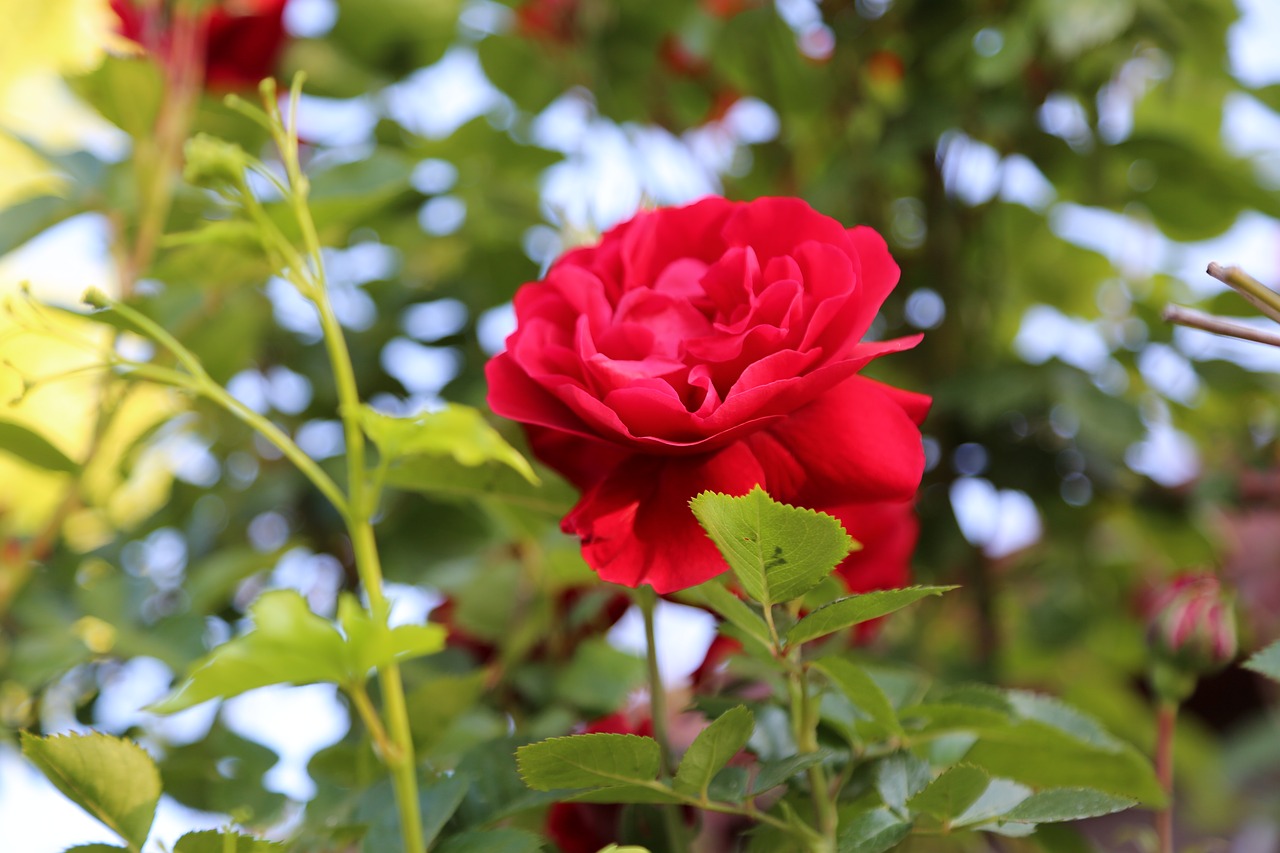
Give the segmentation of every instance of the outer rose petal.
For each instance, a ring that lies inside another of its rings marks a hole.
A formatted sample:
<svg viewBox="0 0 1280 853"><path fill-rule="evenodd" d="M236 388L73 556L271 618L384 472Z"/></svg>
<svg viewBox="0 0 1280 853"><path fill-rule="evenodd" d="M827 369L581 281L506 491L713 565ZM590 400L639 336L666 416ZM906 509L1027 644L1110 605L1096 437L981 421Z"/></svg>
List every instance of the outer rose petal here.
<svg viewBox="0 0 1280 853"><path fill-rule="evenodd" d="M531 448L536 456L567 479L580 490L589 489L629 458L629 453L615 444L527 424L525 429Z"/></svg>
<svg viewBox="0 0 1280 853"><path fill-rule="evenodd" d="M822 510L839 519L849 534L862 545L861 549L850 554L835 570L851 594L903 587L910 582L910 564L919 534L919 524L911 501L897 503L851 504Z"/></svg>
<svg viewBox="0 0 1280 853"><path fill-rule="evenodd" d="M859 283L859 296L857 300L857 320L852 324L853 328L865 331L870 325L883 302L899 281L900 269L889 252L884 238L873 229L865 226L858 226L848 230L848 234L855 247L856 255L861 266L861 277Z"/></svg>
<svg viewBox="0 0 1280 853"><path fill-rule="evenodd" d="M880 383L855 375L787 418L748 439L776 487L775 496L817 508L855 501L905 501L914 495L923 472L924 456L919 431L897 396Z"/></svg>
<svg viewBox="0 0 1280 853"><path fill-rule="evenodd" d="M850 593L861 593L907 586L911 578L911 560L918 539L919 525L912 501L898 503L884 503L849 505L823 510L839 519L849 534L862 545L862 549L852 553L837 567L836 572ZM856 625L853 635L858 642L866 643L874 639L883 620L878 619Z"/></svg>
<svg viewBox="0 0 1280 853"><path fill-rule="evenodd" d="M584 496L561 524L565 532L581 537L584 558L602 579L632 587L649 584L661 595L694 586L726 571L727 565L688 507L689 500L707 490L742 496L757 484L764 484L763 471L745 443L738 442L717 453L695 457L676 458L636 455L610 473Z"/></svg>

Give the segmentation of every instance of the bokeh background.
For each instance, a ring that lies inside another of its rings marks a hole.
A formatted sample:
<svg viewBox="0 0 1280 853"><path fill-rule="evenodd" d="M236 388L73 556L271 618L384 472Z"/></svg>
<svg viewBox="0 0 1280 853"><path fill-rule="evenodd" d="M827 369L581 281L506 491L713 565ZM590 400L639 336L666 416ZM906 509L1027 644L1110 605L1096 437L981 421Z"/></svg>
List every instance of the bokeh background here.
<svg viewBox="0 0 1280 853"><path fill-rule="evenodd" d="M872 334L927 333L917 350L875 363L874 375L932 395L915 577L964 589L883 630L874 652L954 680L977 679L1057 693L1146 749L1154 731L1144 685L1143 590L1186 569L1215 569L1237 590L1245 650L1280 637L1280 484L1275 352L1162 324L1158 312L1168 300L1246 319L1253 311L1202 272L1208 261L1240 264L1265 282L1280 283L1280 6L1268 0L777 0L655 0L642 4L584 0L287 0L280 75L309 74L297 121L307 147L337 312L350 336L364 394L381 409L405 414L449 400L483 404L483 365L511 329L510 295L561 253L644 207L706 196L798 195L842 222L871 224L885 235L904 274ZM0 602L0 726L58 731L92 728L135 735L162 757L168 797L154 843L227 818L189 806L252 801L252 826L306 829L306 801L327 796L323 762L350 741L348 713L331 687L271 688L163 720L142 711L195 656L235 631L249 601L266 588L299 588L321 614L355 581L348 551L329 508L271 449L223 414L156 389L126 391L116 431L102 439L74 510L58 519L62 542ZM0 90L0 129L42 162L0 162L0 289L11 297L26 280L41 297L72 304L85 287L120 288L119 251L138 203L131 180L156 79L119 55ZM311 456L331 465L343 446L314 314L303 298L244 246L167 243L133 289L242 401L286 427ZM567 577L581 578L572 543L556 538L554 517L406 492L387 505L379 530L399 620L422 620L447 597L474 632L508 624L518 600L494 601L493 588L519 588L518 544L538 540ZM1280 850L1280 755L1271 692L1236 667L1201 685L1178 734L1188 832L1246 851ZM88 450L97 385L87 376L31 384L94 359L55 335L22 334L20 304L0 337L3 418L31 425L76 460ZM19 757L9 734L0 734L0 848L39 853L110 836L54 793ZM0 454L0 536L14 548L49 529L69 477L37 468ZM668 604L660 614L665 676L675 686L698 664L714 630L706 614ZM264 140L220 103L217 86L201 103L196 126L260 150ZM167 230L185 232L217 207L206 193L178 190ZM581 714L612 701L568 686L551 698ZM629 613L608 634L619 654L638 648L638 621Z"/></svg>

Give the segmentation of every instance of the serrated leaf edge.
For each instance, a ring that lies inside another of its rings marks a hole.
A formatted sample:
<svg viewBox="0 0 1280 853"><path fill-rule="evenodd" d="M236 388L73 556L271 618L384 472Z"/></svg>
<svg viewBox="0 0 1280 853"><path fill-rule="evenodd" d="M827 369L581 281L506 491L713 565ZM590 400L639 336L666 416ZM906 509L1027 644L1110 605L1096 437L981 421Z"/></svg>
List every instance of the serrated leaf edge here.
<svg viewBox="0 0 1280 853"><path fill-rule="evenodd" d="M151 756L137 743L129 739L101 732L94 731L87 733L70 733L40 736L27 732L20 733L20 741L23 755L37 767L46 777L52 770L71 789L79 791L81 786L74 784L68 784L72 781L58 768L51 765L46 768L46 762L32 757L27 748L28 743L47 743L55 741L79 741L91 739L105 739L136 750L144 756L157 790L162 790L162 784L159 770ZM128 845L129 850L139 851L146 839L137 845L122 832L110 817L78 800L68 797L70 800L113 832ZM153 806L151 822L148 826L148 836L155 820L155 811Z"/></svg>

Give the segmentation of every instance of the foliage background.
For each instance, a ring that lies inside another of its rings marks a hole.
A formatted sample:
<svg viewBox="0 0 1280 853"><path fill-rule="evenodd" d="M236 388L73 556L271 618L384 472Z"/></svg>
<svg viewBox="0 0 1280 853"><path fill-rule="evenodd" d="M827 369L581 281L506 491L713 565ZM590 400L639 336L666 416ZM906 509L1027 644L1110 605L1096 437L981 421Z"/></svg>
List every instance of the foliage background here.
<svg viewBox="0 0 1280 853"><path fill-rule="evenodd" d="M735 198L794 193L845 223L869 223L887 236L904 274L877 331L886 336L927 329L919 349L877 365L878 375L937 398L925 431L932 462L918 501L923 530L915 565L921 582L963 583L963 591L888 626L875 652L956 679L979 678L1061 694L1145 749L1154 727L1140 684L1145 652L1137 605L1143 585L1186 568L1216 566L1240 589L1247 649L1278 636L1275 358L1163 326L1157 312L1168 299L1246 314L1198 271L1208 260L1241 261L1274 282L1279 79L1240 61L1266 14L1262 3L1244 25L1230 0L881 2L545 2L539 18L494 2L294 1L288 9L294 35L281 69L310 75L299 123L312 151L317 212L362 388L376 405L403 412L440 399L483 404L483 364L509 326L508 299L562 249L647 203L675 203L717 190ZM167 723L135 711L212 642L227 635L260 590L299 587L321 614L354 582L348 548L329 509L298 475L221 412L143 389L85 477L84 504L66 519L64 543L2 609L0 724L53 731L91 724L166 748L166 786L179 801L210 806L248 796L254 825L307 818L280 791L327 808L351 780L325 775L364 746L345 732L345 712L325 688L281 689ZM601 680L601 671L639 672L604 644L553 673L519 647L556 619L529 579L531 552L553 585L585 579L573 545L554 533L554 514L407 491L388 504L379 527L387 573L410 620L448 593L469 630L486 639L510 638L509 695L482 697L464 656L422 679L447 679L460 704L425 736L441 754L501 735L510 708L530 710L530 729L545 731L612 710L637 678ZM213 373L329 463L340 444L314 318L251 251L200 243L164 248L144 280L145 310L182 335ZM70 82L75 93L123 134L77 111L78 131L61 140L0 120L68 177L57 196L13 192L0 216L0 248L5 288L28 276L70 302L88 276L76 253L99 257L137 224L130 141L144 133L155 77L117 58ZM1280 833L1267 761L1277 757L1265 688L1234 669L1202 688L1179 734L1189 818L1203 834ZM91 382L40 386L12 410L75 459L85 452ZM45 526L67 478L4 459L0 535L22 542ZM77 362L54 342L7 346L3 393L17 399L22 380ZM288 731L306 719L315 744L338 743L300 775L308 743L262 781L280 755L245 736L275 719ZM255 148L263 142L210 97L196 124ZM186 232L212 209L205 193L180 189L167 230ZM6 751L0 815L27 779ZM1227 233L1245 257L1223 256L1204 243ZM230 756L233 776L207 779L198 768Z"/></svg>

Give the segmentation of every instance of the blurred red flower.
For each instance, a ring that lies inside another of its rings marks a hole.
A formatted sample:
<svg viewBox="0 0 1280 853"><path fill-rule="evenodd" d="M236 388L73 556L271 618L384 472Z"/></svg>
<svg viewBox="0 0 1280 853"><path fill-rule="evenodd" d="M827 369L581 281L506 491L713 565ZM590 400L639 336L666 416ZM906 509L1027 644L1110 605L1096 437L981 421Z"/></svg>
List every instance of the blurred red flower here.
<svg viewBox="0 0 1280 853"><path fill-rule="evenodd" d="M203 32L199 42L204 51L205 85L211 89L226 90L252 88L273 72L288 38L282 17L287 0L228 0L210 7L195 23ZM174 61L173 21L159 4L142 4L134 0L111 0L111 7L120 18L120 33L152 53L166 66Z"/></svg>

